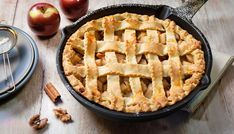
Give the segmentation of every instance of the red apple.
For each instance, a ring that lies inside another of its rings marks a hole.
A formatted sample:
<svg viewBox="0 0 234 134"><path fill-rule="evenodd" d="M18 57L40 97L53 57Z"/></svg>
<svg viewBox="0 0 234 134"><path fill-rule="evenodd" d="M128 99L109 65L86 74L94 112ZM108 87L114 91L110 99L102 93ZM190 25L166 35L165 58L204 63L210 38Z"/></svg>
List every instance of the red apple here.
<svg viewBox="0 0 234 134"><path fill-rule="evenodd" d="M59 27L60 23L60 16L58 10L52 5L48 3L37 3L33 5L28 12L28 24L31 29L36 35L41 36L50 36L56 33Z"/></svg>
<svg viewBox="0 0 234 134"><path fill-rule="evenodd" d="M83 16L87 13L89 2L89 0L60 0L60 6L63 12L66 16L68 19L72 20L76 20Z"/></svg>

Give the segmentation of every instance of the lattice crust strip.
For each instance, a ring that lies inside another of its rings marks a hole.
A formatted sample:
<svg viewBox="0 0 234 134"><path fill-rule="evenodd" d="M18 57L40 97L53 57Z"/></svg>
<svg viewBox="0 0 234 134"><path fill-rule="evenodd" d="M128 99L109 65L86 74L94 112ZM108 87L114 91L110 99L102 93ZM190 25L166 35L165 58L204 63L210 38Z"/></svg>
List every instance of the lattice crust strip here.
<svg viewBox="0 0 234 134"><path fill-rule="evenodd" d="M94 102L99 102L100 97L100 93L97 88L97 79L98 75L97 68L95 61L95 57L96 41L95 37L93 32L86 32L85 35L85 40L84 38L85 46L84 61L86 76L86 86L85 84L86 89L84 93L83 94L90 99L96 101Z"/></svg>
<svg viewBox="0 0 234 134"><path fill-rule="evenodd" d="M152 80L153 94L151 98L151 108L153 111L158 109L159 107L163 107L167 104L168 100L167 101L166 95L164 91L163 82L163 68L162 64L159 59L157 55L151 54L147 54L148 65L149 65L151 73ZM155 30L147 30L148 42L147 44L151 45L152 44L157 45L159 42L159 36L157 31Z"/></svg>
<svg viewBox="0 0 234 134"><path fill-rule="evenodd" d="M167 46L160 43L159 43L156 45L149 45L145 43L139 42L141 43L137 43L136 48L136 53L137 55L146 53L150 53L155 54L160 56L164 56L168 54L167 50L168 50ZM100 52L113 51L125 54L125 43L120 41L97 41L97 47L96 52ZM190 45L189 41L184 40L186 41L181 42L179 46L178 47L180 56L188 54L197 49L200 47L199 44ZM71 41L75 43L71 43L73 48L74 48L79 51L84 51L84 44L82 40L78 40L80 41ZM196 41L195 43L197 43Z"/></svg>
<svg viewBox="0 0 234 134"><path fill-rule="evenodd" d="M168 98L170 102L170 103L174 104L177 100L181 100L183 98L184 94L183 89L182 72L180 59L178 49L178 44L175 37L174 33L175 23L171 21L166 29L166 40L168 48L169 64L169 73L171 80L171 88L169 94L170 95Z"/></svg>
<svg viewBox="0 0 234 134"><path fill-rule="evenodd" d="M141 85L140 78L138 77L130 77L129 80L131 88L133 94L131 98L129 99L125 99L127 100L126 104L126 108L125 111L132 112L144 111L149 111L149 104L148 100L144 97ZM125 44L126 50L126 59L127 63L137 64L136 60L136 56L135 52L136 46L135 44L136 40L135 33L136 35L135 30L125 30L124 37L126 45ZM139 69L138 71L140 71Z"/></svg>
<svg viewBox="0 0 234 134"><path fill-rule="evenodd" d="M121 64L115 63L108 63L110 64L105 64L107 65L97 67L99 73L98 74L99 77L109 75L117 75L129 77L136 77L151 78L151 73L148 65L138 64L125 63ZM85 71L85 67L83 66L79 66L67 65L66 70L66 75L68 75L72 74L77 76L86 77ZM184 62L181 69L184 74L191 75L195 72L201 72L201 69L199 68L194 64ZM169 76L168 72L169 68L169 62L166 60L162 62L163 66L163 77L167 77ZM202 55L201 51L196 51L197 53L201 53L201 55ZM141 70L139 73L138 70Z"/></svg>
<svg viewBox="0 0 234 134"><path fill-rule="evenodd" d="M160 20L152 16L132 14L133 13L126 13L109 16L91 21L79 28L68 40L63 53L63 65L65 74L70 83L76 91L80 93L90 100L98 103L110 109L127 112L140 112L155 111L168 105L171 105L182 99L187 95L198 85L204 71L205 67L204 55L201 49L201 44L194 37L170 20ZM151 80L152 96L145 96L144 87L140 78L146 78ZM128 96L124 95L121 86L121 76L128 77L130 92ZM104 53L105 64L97 66L95 60L95 53ZM103 91L103 89L99 89L98 79L102 77L106 77L107 88ZM145 55L146 60L145 64L138 64L137 56ZM125 62L121 63L118 62L118 53L126 56ZM103 32L103 39L96 38L96 34ZM169 86L165 82L165 78L170 79ZM118 31L122 31L122 35L115 35Z"/></svg>
<svg viewBox="0 0 234 134"><path fill-rule="evenodd" d="M115 109L118 111L122 111L124 107L124 103L120 88L120 80L119 75L107 75L107 91L104 92L102 96L102 98L103 102L101 104L111 109ZM104 41L114 41L114 30L113 26L114 18L110 17L111 18L107 18L103 19L103 23L102 24L104 28ZM116 57L115 52L106 52L105 55L106 61L109 63L113 63L111 64L117 63L117 59Z"/></svg>

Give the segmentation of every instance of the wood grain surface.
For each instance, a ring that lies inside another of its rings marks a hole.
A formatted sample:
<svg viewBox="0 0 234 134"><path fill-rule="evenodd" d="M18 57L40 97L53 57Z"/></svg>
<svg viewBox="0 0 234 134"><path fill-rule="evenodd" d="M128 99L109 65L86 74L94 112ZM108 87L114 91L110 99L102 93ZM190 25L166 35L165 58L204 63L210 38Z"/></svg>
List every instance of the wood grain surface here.
<svg viewBox="0 0 234 134"><path fill-rule="evenodd" d="M60 79L56 67L56 50L61 37L60 31L53 37L48 40L44 40L40 39L32 33L27 25L27 13L29 9L34 3L38 2L38 0L1 0L0 5L0 19L6 20L7 24L13 25L25 31L31 35L36 42L38 47L40 56L38 65L33 75L30 80L17 95L13 98L5 102L0 104L0 134L30 134L35 133L58 134L67 134L78 133L82 134L91 133L98 134L117 133L145 133L183 134L187 133L192 134L230 134L234 133L234 73L234 65L230 68L206 100L204 104L192 115L179 111L165 118L149 122L135 123L117 122L104 119L96 115L88 110L75 100L67 90ZM194 17L193 21L197 26L206 36L211 46L211 48L234 56L234 27L233 23L234 19L234 0L209 0L199 11ZM125 3L160 4L166 4L173 7L180 6L184 0L128 0L90 0L89 9L91 11L109 5ZM48 97L42 89L43 85L48 82L52 82L62 95L62 103L56 105L50 101ZM48 127L42 130L38 131L33 130L28 124L29 116L40 113L42 117L48 117L49 121ZM74 122L65 124L56 119L52 110L54 107L61 107L67 109L72 116ZM64 17L61 11L61 21L60 29L72 23ZM60 10L58 0L39 0L42 1L52 3Z"/></svg>

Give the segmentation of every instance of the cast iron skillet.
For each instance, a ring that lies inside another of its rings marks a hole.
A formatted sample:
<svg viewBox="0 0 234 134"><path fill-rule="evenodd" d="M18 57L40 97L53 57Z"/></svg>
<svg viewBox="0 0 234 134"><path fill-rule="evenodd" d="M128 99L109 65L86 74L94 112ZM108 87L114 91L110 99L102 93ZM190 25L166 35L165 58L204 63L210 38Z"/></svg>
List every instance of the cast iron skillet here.
<svg viewBox="0 0 234 134"><path fill-rule="evenodd" d="M194 15L207 0L191 0L183 4L183 6L177 8L173 8L165 5L151 5L131 4L115 5L102 8L94 11L88 14L77 21L73 24L64 28L62 31L62 38L57 53L57 66L58 72L63 82L71 94L83 105L89 109L102 116L110 119L126 121L136 121L151 120L163 117L181 108L187 104L198 92L208 87L210 83L210 73L212 65L212 54L208 42L205 37L196 26L195 27L191 20ZM194 37L202 42L202 49L205 55L206 66L205 73L199 85L186 97L182 100L173 105L164 108L154 112L140 113L137 114L133 113L128 113L113 111L106 108L100 105L90 101L78 93L75 92L72 87L69 83L65 76L64 71L62 65L62 55L64 47L68 38L80 27L87 22L101 17L118 13L122 13L125 12L136 13L140 14L153 15L161 19L165 19L168 18L175 21L177 25L181 26L184 29L191 33Z"/></svg>

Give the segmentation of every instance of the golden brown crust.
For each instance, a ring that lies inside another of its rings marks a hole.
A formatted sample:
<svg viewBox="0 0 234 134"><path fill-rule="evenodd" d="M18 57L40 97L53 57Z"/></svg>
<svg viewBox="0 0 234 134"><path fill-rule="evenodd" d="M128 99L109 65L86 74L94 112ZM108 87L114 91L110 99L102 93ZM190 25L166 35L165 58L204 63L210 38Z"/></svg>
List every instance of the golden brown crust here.
<svg viewBox="0 0 234 134"><path fill-rule="evenodd" d="M73 87L75 91L81 94L90 100L98 103L112 110L128 112L134 113L141 112L155 111L168 105L172 105L186 96L198 85L205 69L205 63L203 51L201 49L201 43L185 30L184 30L169 19L165 20L158 19L153 16L141 15L130 13L124 13L104 17L99 19L88 22L82 26L68 39L63 52L63 66L65 74L68 80Z"/></svg>

